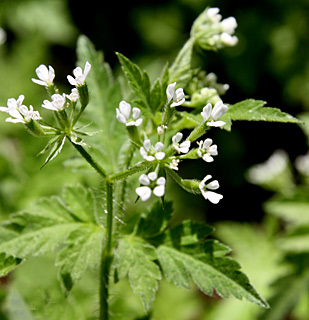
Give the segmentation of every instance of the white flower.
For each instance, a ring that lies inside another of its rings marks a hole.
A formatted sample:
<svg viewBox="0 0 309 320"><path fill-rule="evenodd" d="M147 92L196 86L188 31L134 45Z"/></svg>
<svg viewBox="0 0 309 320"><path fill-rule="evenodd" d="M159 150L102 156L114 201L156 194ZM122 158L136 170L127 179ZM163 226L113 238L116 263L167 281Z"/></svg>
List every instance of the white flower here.
<svg viewBox="0 0 309 320"><path fill-rule="evenodd" d="M224 45L229 46L233 46L237 44L238 42L238 37L236 36L232 36L228 33L225 32L220 35L220 40Z"/></svg>
<svg viewBox="0 0 309 320"><path fill-rule="evenodd" d="M67 76L67 78L70 84L74 86L81 86L85 84L85 81L91 69L91 65L87 60L85 64L84 73L82 69L83 68L77 67L73 70L73 75L76 77L74 78L70 75Z"/></svg>
<svg viewBox="0 0 309 320"><path fill-rule="evenodd" d="M211 175L207 175L201 182L199 185L199 188L203 196L206 200L208 200L214 204L217 204L223 197L222 195L212 191L208 191L208 189L213 190L215 190L219 188L219 184L217 180L215 180L205 185L206 181L207 181L213 177Z"/></svg>
<svg viewBox="0 0 309 320"><path fill-rule="evenodd" d="M70 95L66 95L68 99L72 101L73 102L78 102L76 101L80 98L79 97L78 89L74 88L71 90L71 94Z"/></svg>
<svg viewBox="0 0 309 320"><path fill-rule="evenodd" d="M303 174L307 176L309 175L309 153L307 152L306 154L298 156L295 160L295 166L298 171Z"/></svg>
<svg viewBox="0 0 309 320"><path fill-rule="evenodd" d="M223 19L220 23L220 25L222 32L228 33L230 35L234 33L238 25L236 19L233 17L228 17L230 18Z"/></svg>
<svg viewBox="0 0 309 320"><path fill-rule="evenodd" d="M182 88L179 88L175 90L176 84L176 82L173 83L168 85L166 91L168 102L169 103L173 98L173 103L169 106L171 107L175 107L181 105L184 101L185 103L184 92Z"/></svg>
<svg viewBox="0 0 309 320"><path fill-rule="evenodd" d="M148 161L154 161L155 159L160 160L162 160L165 156L165 152L160 151L164 148L164 144L161 142L157 142L154 148L151 144L151 141L148 139L147 138L144 142L144 147L141 147L140 149L140 153L143 158Z"/></svg>
<svg viewBox="0 0 309 320"><path fill-rule="evenodd" d="M182 140L183 134L180 132L177 133L177 134L172 137L172 140L174 148L180 153L188 153L190 146L191 142L188 140L185 141L180 144L178 143Z"/></svg>
<svg viewBox="0 0 309 320"><path fill-rule="evenodd" d="M54 94L51 96L52 100L53 101L44 100L42 106L44 108L55 111L59 111L64 109L66 100L66 96L65 94L59 95L61 94Z"/></svg>
<svg viewBox="0 0 309 320"><path fill-rule="evenodd" d="M204 161L208 162L212 162L214 161L213 156L219 155L218 154L217 147L217 145L212 145L213 141L212 139L208 138L203 141L198 142L199 146L199 148L197 152L200 158L201 157Z"/></svg>
<svg viewBox="0 0 309 320"><path fill-rule="evenodd" d="M146 201L150 198L152 191L155 196L160 197L164 195L165 191L165 187L166 181L164 177L161 177L157 178L157 173L155 172L151 172L147 175L143 174L139 177L139 181L142 186L143 184L143 186L136 188L136 192L140 197L142 201Z"/></svg>
<svg viewBox="0 0 309 320"><path fill-rule="evenodd" d="M219 14L218 14L220 10L219 9L219 8L214 7L216 8L209 8L206 13L207 16L209 20L213 23L218 23L221 19L223 17Z"/></svg>
<svg viewBox="0 0 309 320"><path fill-rule="evenodd" d="M131 115L131 105L125 101L121 101L119 104L119 108L120 109L116 108L116 119L120 122L126 124L126 126L140 126L143 120L142 118L137 118L140 116L140 112L141 112L139 108L134 107L132 111L132 118L130 117Z"/></svg>
<svg viewBox="0 0 309 320"><path fill-rule="evenodd" d="M202 112L201 113L202 116L205 122L207 121L207 125L209 126L218 127L225 125L225 121L214 121L219 118L224 114L225 114L228 109L228 107L220 100L215 104L213 108L212 107L211 103L209 103L204 107Z"/></svg>
<svg viewBox="0 0 309 320"><path fill-rule="evenodd" d="M162 135L164 133L164 129L165 131L168 127L164 125L159 126L157 127L157 131L158 135Z"/></svg>
<svg viewBox="0 0 309 320"><path fill-rule="evenodd" d="M42 119L38 111L34 111L32 106L30 105L28 110L28 106L22 105L22 103L24 99L24 95L20 95L18 99L17 100L13 98L8 99L7 104L8 107L0 107L0 111L8 113L11 117L10 117L5 120L6 122L19 123L25 123L30 121L31 120L38 120Z"/></svg>
<svg viewBox="0 0 309 320"><path fill-rule="evenodd" d="M179 159L174 159L176 158L172 159L172 161L169 165L169 168L174 169L172 170L178 171L178 165L180 161Z"/></svg>
<svg viewBox="0 0 309 320"><path fill-rule="evenodd" d="M44 65L42 64L35 70L37 75L40 80L33 78L32 79L33 82L40 85L45 86L49 86L53 84L53 81L55 77L55 73L54 69L50 66L48 68Z"/></svg>

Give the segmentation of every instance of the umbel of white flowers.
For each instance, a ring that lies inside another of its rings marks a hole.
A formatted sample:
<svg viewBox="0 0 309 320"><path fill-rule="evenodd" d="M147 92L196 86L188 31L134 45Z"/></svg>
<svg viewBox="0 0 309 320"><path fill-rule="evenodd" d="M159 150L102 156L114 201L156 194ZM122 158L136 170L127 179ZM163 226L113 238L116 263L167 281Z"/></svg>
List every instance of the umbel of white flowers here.
<svg viewBox="0 0 309 320"><path fill-rule="evenodd" d="M28 107L22 104L24 99L24 95L20 95L17 100L13 98L8 99L7 102L7 107L4 107L0 106L0 111L8 113L11 117L5 119L6 122L18 123L22 123L24 124L31 121L32 120L38 120L42 119L38 111L34 111L32 106L30 105L28 110Z"/></svg>
<svg viewBox="0 0 309 320"><path fill-rule="evenodd" d="M152 193L156 196L158 197L162 197L164 195L165 191L165 185L166 181L164 177L158 177L156 172L151 172L148 174L143 174L139 177L139 181L142 186L136 188L136 192L139 197L140 197L142 201L147 201L150 197Z"/></svg>

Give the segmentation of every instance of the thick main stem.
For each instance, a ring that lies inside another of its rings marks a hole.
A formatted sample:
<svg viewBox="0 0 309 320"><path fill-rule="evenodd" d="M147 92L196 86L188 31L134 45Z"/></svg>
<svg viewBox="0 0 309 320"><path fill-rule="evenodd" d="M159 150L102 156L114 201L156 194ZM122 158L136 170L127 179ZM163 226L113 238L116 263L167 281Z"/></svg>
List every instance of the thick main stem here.
<svg viewBox="0 0 309 320"><path fill-rule="evenodd" d="M100 315L99 320L108 320L109 318L108 310L109 288L109 282L110 270L113 258L112 246L113 226L113 184L107 181L106 184L106 202L107 206L106 207L107 215L106 228L107 232L105 241L105 245L102 251L101 259L100 278Z"/></svg>

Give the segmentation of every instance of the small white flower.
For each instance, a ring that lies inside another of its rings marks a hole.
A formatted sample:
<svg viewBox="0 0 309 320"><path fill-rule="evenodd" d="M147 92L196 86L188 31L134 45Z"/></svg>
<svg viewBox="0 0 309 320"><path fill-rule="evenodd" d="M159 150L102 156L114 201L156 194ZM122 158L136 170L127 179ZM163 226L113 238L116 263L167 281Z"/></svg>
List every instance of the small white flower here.
<svg viewBox="0 0 309 320"><path fill-rule="evenodd" d="M212 139L208 138L204 140L204 143L202 140L197 144L199 144L199 148L197 152L200 158L201 157L204 161L208 162L212 162L214 161L213 156L214 156L218 155L217 146L218 145L212 145L213 141Z"/></svg>
<svg viewBox="0 0 309 320"><path fill-rule="evenodd" d="M159 126L157 127L157 131L158 135L162 135L164 133L164 129L165 131L168 127L164 125Z"/></svg>
<svg viewBox="0 0 309 320"><path fill-rule="evenodd" d="M51 96L52 100L53 101L44 100L42 106L43 108L55 111L60 111L64 109L66 101L66 96L65 94L59 95L61 94L54 94Z"/></svg>
<svg viewBox="0 0 309 320"><path fill-rule="evenodd" d="M143 174L139 177L139 181L142 186L136 188L136 192L140 197L142 201L146 201L150 198L152 191L155 196L160 197L164 195L165 191L165 187L166 181L164 177L161 177L157 178L157 173L155 172L151 172L147 175Z"/></svg>
<svg viewBox="0 0 309 320"><path fill-rule="evenodd" d="M238 25L236 19L233 17L229 17L227 18L222 20L220 23L221 28L222 32L228 33L230 35L234 33Z"/></svg>
<svg viewBox="0 0 309 320"><path fill-rule="evenodd" d="M72 101L73 102L77 102L78 98L79 100L79 96L78 89L77 88L73 88L71 91L71 94L70 95L66 95L68 99Z"/></svg>
<svg viewBox="0 0 309 320"><path fill-rule="evenodd" d="M70 84L74 86L83 86L85 83L87 77L91 69L91 65L87 60L85 64L84 73L82 69L83 68L77 67L73 70L73 75L76 77L74 78L70 75L67 76L67 78Z"/></svg>
<svg viewBox="0 0 309 320"><path fill-rule="evenodd" d="M205 122L207 121L207 125L209 126L218 127L225 125L225 121L214 121L219 118L224 114L225 114L228 109L228 107L220 100L215 104L213 108L212 107L211 103L209 103L204 107L202 112L201 113L202 116Z"/></svg>
<svg viewBox="0 0 309 320"><path fill-rule="evenodd" d="M33 78L32 79L33 82L40 85L45 86L49 86L53 84L53 81L55 77L55 73L54 69L50 66L46 67L46 66L42 64L35 70L37 75L40 80Z"/></svg>
<svg viewBox="0 0 309 320"><path fill-rule="evenodd" d="M180 144L178 143L182 140L183 134L180 132L177 133L172 138L172 140L174 148L179 152L177 153L188 153L191 143L188 139Z"/></svg>
<svg viewBox="0 0 309 320"><path fill-rule="evenodd" d="M184 92L182 88L179 88L175 90L176 84L176 82L173 83L168 85L166 91L168 102L169 103L173 98L173 103L169 106L171 107L175 107L181 105L184 101L185 103L185 98Z"/></svg>
<svg viewBox="0 0 309 320"><path fill-rule="evenodd" d="M174 159L176 158L172 159L172 161L169 165L169 168L174 169L172 170L178 171L178 167L180 160L178 159Z"/></svg>
<svg viewBox="0 0 309 320"><path fill-rule="evenodd" d="M126 124L126 126L137 126L141 125L143 120L142 118L137 118L139 117L141 112L139 108L134 107L132 110L132 118L131 115L131 105L125 101L121 101L119 104L119 108L120 109L116 108L116 119L120 122Z"/></svg>
<svg viewBox="0 0 309 320"><path fill-rule="evenodd" d="M144 142L144 147L141 147L140 149L140 153L143 158L148 161L154 161L155 159L160 160L162 160L165 156L165 152L160 151L164 148L164 144L161 142L157 142L154 148L151 144L151 141L148 139L147 138Z"/></svg>
<svg viewBox="0 0 309 320"><path fill-rule="evenodd" d="M28 110L28 107L22 104L24 99L24 95L20 95L18 99L17 100L13 98L8 99L7 104L8 107L0 107L0 111L8 113L11 117L10 117L5 120L6 122L19 123L25 123L30 121L31 120L38 120L42 119L38 111L34 111L32 106L30 105Z"/></svg>
<svg viewBox="0 0 309 320"><path fill-rule="evenodd" d="M203 196L206 200L208 200L214 204L217 204L223 197L222 195L212 191L208 191L208 189L211 190L215 190L219 188L219 184L217 180L215 180L207 184L205 184L206 182L207 181L213 177L211 175L207 175L201 182L199 185L199 188Z"/></svg>
<svg viewBox="0 0 309 320"><path fill-rule="evenodd" d="M229 46L233 46L237 44L238 42L238 37L236 36L232 36L228 33L225 32L220 35L220 40L224 45Z"/></svg>
<svg viewBox="0 0 309 320"><path fill-rule="evenodd" d="M215 8L217 7L213 8L209 8L206 13L207 16L209 20L213 23L218 23L222 18L222 17L219 13L219 8Z"/></svg>

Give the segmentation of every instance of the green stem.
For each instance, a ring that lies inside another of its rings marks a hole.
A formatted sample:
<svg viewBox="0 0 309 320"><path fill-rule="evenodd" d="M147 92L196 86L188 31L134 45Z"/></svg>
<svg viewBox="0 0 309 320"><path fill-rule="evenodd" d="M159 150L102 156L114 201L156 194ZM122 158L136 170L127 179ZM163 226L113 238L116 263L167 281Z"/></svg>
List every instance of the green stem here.
<svg viewBox="0 0 309 320"><path fill-rule="evenodd" d="M75 148L88 163L96 170L99 175L107 181L109 181L108 176L106 172L91 156L82 146L73 142L68 138L69 140Z"/></svg>
<svg viewBox="0 0 309 320"><path fill-rule="evenodd" d="M109 290L109 281L110 271L113 259L112 245L113 241L113 184L107 181L106 184L106 197L107 207L106 205L107 215L106 230L107 232L105 242L105 246L102 251L101 259L100 278L100 315L99 320L108 320L109 318L108 310L109 310L108 306Z"/></svg>

